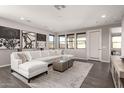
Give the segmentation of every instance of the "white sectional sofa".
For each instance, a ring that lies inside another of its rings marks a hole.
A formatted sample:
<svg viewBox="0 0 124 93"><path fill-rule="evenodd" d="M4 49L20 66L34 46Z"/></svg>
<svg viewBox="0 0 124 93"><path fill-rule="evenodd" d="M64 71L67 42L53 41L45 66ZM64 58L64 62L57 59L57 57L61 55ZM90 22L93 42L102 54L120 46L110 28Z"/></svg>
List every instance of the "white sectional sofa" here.
<svg viewBox="0 0 124 93"><path fill-rule="evenodd" d="M35 51L27 51L17 52L13 52L11 55L11 70L16 72L23 76L27 79L28 79L28 82L30 82L30 79L44 72L48 73L48 65L53 63L55 59L62 57L66 57L65 56L71 59L72 59L73 55L69 55L65 54L67 55L62 54L62 50L46 50L40 51L42 50L39 50ZM28 61L23 63L22 61L23 60L19 58L18 54L25 54L28 60Z"/></svg>

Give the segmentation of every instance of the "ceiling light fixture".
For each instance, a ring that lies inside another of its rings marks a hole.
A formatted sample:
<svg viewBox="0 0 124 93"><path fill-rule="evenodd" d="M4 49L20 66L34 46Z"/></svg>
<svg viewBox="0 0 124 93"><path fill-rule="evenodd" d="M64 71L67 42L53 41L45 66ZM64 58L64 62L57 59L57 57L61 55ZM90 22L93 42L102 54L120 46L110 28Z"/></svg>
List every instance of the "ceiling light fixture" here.
<svg viewBox="0 0 124 93"><path fill-rule="evenodd" d="M66 8L66 6L64 5L54 5L54 7L58 10L60 10Z"/></svg>
<svg viewBox="0 0 124 93"><path fill-rule="evenodd" d="M104 14L100 17L105 18L106 18L106 15Z"/></svg>

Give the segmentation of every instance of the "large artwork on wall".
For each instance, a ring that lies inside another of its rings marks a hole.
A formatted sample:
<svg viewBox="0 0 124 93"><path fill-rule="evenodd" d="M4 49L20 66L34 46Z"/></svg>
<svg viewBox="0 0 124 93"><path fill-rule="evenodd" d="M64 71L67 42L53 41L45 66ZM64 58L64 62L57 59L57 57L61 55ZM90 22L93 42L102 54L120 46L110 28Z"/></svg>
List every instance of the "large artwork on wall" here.
<svg viewBox="0 0 124 93"><path fill-rule="evenodd" d="M46 46L46 35L37 33L37 48L45 48Z"/></svg>
<svg viewBox="0 0 124 93"><path fill-rule="evenodd" d="M36 34L32 32L23 31L22 34L22 38L23 40L22 41L23 49L31 49L36 48Z"/></svg>
<svg viewBox="0 0 124 93"><path fill-rule="evenodd" d="M19 29L15 29L7 27L0 26L0 49L15 49L20 48L20 30Z"/></svg>

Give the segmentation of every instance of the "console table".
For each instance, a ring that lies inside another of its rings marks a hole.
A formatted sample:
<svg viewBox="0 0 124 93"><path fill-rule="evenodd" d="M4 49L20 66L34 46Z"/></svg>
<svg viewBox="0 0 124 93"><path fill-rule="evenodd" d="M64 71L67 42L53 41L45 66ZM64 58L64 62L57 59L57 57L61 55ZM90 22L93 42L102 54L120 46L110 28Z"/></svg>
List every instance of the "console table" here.
<svg viewBox="0 0 124 93"><path fill-rule="evenodd" d="M113 81L116 88L123 88L124 86L124 61L119 57L121 56L111 56L110 69L110 73L111 71Z"/></svg>

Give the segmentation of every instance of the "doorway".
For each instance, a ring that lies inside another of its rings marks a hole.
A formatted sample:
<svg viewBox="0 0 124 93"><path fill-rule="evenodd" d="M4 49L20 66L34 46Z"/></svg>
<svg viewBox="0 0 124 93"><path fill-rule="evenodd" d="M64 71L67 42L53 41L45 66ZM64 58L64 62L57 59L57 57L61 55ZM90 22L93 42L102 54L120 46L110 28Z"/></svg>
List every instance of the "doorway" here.
<svg viewBox="0 0 124 93"><path fill-rule="evenodd" d="M89 38L88 43L88 59L91 60L101 61L102 49L101 36L101 30L99 29L100 30L96 30L88 31L88 40Z"/></svg>

